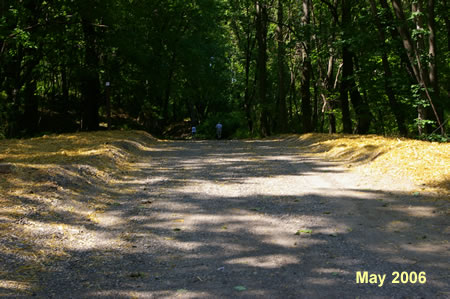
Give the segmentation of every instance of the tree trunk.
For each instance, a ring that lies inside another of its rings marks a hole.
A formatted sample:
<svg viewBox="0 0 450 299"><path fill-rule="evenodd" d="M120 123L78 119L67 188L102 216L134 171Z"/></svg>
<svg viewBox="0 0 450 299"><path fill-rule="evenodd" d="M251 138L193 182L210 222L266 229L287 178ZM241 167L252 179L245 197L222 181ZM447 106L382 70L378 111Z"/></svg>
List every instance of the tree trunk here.
<svg viewBox="0 0 450 299"><path fill-rule="evenodd" d="M447 6L448 4L446 0L444 0L443 3L444 8L443 19L444 17L447 33L447 51L449 51L450 53L450 16L449 18L450 12L449 7Z"/></svg>
<svg viewBox="0 0 450 299"><path fill-rule="evenodd" d="M289 105L289 118L290 122L292 122L294 118L294 114L293 103L295 101L296 97L296 80L295 67L292 67L291 71L290 72L290 86Z"/></svg>
<svg viewBox="0 0 450 299"><path fill-rule="evenodd" d="M82 130L97 130L99 127L99 100L101 99L99 73L99 58L96 47L97 41L95 35L95 30L92 22L86 19L82 19L82 26L86 44L85 55L85 64L84 66L85 70L82 85L82 93L84 106L84 110L82 122Z"/></svg>
<svg viewBox="0 0 450 299"><path fill-rule="evenodd" d="M403 48L402 39L400 36L398 31L395 26L396 22L391 12L391 9L386 0L379 0L384 13L383 16L387 24L385 25L389 27L389 31L393 40L400 42L399 46ZM411 85L415 83L416 81L413 69L411 65L408 57L405 51L397 51L402 63L405 67L409 77Z"/></svg>
<svg viewBox="0 0 450 299"><path fill-rule="evenodd" d="M169 103L171 95L172 89L172 82L176 68L176 51L174 51L171 56L168 75L167 76L167 80L163 97L163 120L165 126L169 123Z"/></svg>
<svg viewBox="0 0 450 299"><path fill-rule="evenodd" d="M348 104L348 93L350 93L351 102L355 111L357 123L356 133L361 134L367 134L370 128L371 116L369 107L365 101L364 101L359 92L354 79L354 73L353 58L354 54L350 50L347 41L350 35L351 17L351 6L350 0L342 0L342 24L344 32L344 38L346 41L343 46L342 52L343 60L343 68L341 88L341 102L343 113L344 133L351 133L351 122Z"/></svg>
<svg viewBox="0 0 450 299"><path fill-rule="evenodd" d="M318 114L318 90L317 83L315 83L313 84L314 92L314 98L313 109L312 126L312 130L317 133L319 115ZM312 75L313 82L316 82L314 78L314 73L312 72L311 71Z"/></svg>
<svg viewBox="0 0 450 299"><path fill-rule="evenodd" d="M312 68L309 55L310 35L307 30L306 30L305 39L303 43L302 52L302 56L303 64L302 62L301 83L301 96L302 100L301 104L302 118L303 132L307 133L312 131L312 119L311 96L310 90L311 74ZM303 0L302 5L303 9L302 24L307 29L310 24L310 15L311 9L310 0Z"/></svg>
<svg viewBox="0 0 450 299"><path fill-rule="evenodd" d="M440 90L438 73L437 66L437 56L436 35L435 12L435 0L428 0L428 28L429 34L428 38L429 48L429 62L428 66L429 72L429 82L432 89L432 94L433 101L436 105L437 115L438 113L438 117L442 122L444 119L444 110L441 104L440 97ZM441 129L441 131L444 136L445 132Z"/></svg>
<svg viewBox="0 0 450 299"><path fill-rule="evenodd" d="M251 64L253 57L253 51L255 47L256 41L254 34L254 24L249 20L254 17L250 10L250 1L245 7L245 14L246 22L242 22L241 27L245 37L245 40L242 39L240 32L239 25L236 19L232 19L231 25L232 29L235 34L238 43L244 45L243 48L245 62L244 63L244 74L245 78L244 83L244 90L243 105L248 128L249 132L254 133L254 128L253 101L255 84L250 85L251 69Z"/></svg>
<svg viewBox="0 0 450 299"><path fill-rule="evenodd" d="M283 23L284 16L283 15L283 0L278 0L278 16L277 33L278 51L277 55L278 71L278 94L277 105L278 109L277 118L277 128L278 132L283 133L287 132L288 127L287 120L286 95L286 79L285 56L285 47Z"/></svg>
<svg viewBox="0 0 450 299"><path fill-rule="evenodd" d="M260 117L261 127L260 129L263 136L269 136L271 132L270 128L269 119L269 104L267 101L266 89L267 73L267 32L268 28L267 27L268 21L267 6L264 0L256 1L256 35L258 47L257 72L258 78L257 85L257 89L258 99L261 106L261 113Z"/></svg>
<svg viewBox="0 0 450 299"><path fill-rule="evenodd" d="M302 65L301 80L301 96L302 102L301 100L302 123L304 133L311 132L312 130L312 118L311 95L310 89L311 73L311 64L308 57L304 57L304 61Z"/></svg>
<svg viewBox="0 0 450 299"><path fill-rule="evenodd" d="M65 112L67 112L69 105L69 87L67 77L67 67L64 65L61 66L61 71L62 89L62 99L64 103L63 105L65 106Z"/></svg>
<svg viewBox="0 0 450 299"><path fill-rule="evenodd" d="M252 58L252 53L255 47L256 40L252 35L252 26L250 22L248 22L246 33L245 61L245 81L244 102L244 106L249 132L254 133L254 127L252 111L253 101L254 92L250 93L250 70ZM246 15L248 16L250 15L249 10L249 5L246 8Z"/></svg>
<svg viewBox="0 0 450 299"><path fill-rule="evenodd" d="M395 27L397 22L391 13L391 10L386 0L380 0L380 3L385 12L384 16L390 28L390 32L393 40L399 40L401 43L401 47L406 51L400 51L399 55L403 65L404 65L409 76L410 85L417 84L418 80L419 80L418 76L417 69L414 63L414 52L413 47L412 40L407 38L408 31L406 26L397 24L397 30ZM418 120L425 120L425 113L423 107L419 106L417 109L418 115ZM403 12L401 8L396 10L393 3L394 11L396 17L403 16ZM422 135L422 127L418 126L419 135Z"/></svg>
<svg viewBox="0 0 450 299"><path fill-rule="evenodd" d="M383 49L382 58L382 63L385 75L384 78L384 85L386 94L388 98L391 109L396 119L397 124L399 131L402 136L407 136L407 129L405 123L404 109L401 105L397 100L394 93L390 83L393 79L392 76L392 72L388 60L387 54L385 48L385 39L384 29L378 16L377 6L376 8L375 0L370 0L370 3L375 23L378 29L378 34L381 47Z"/></svg>
<svg viewBox="0 0 450 299"><path fill-rule="evenodd" d="M322 99L322 120L320 132L324 132L323 131L324 116L327 115L328 121L328 130L329 134L336 133L336 118L334 112L334 104L332 100L328 99L325 91L330 92L336 88L333 85L334 61L334 57L332 52L330 50L330 56L328 60L327 69L326 75L323 75L323 72L321 68L319 69L320 73L321 81L320 96ZM337 81L341 69L339 66L336 76L336 81Z"/></svg>
<svg viewBox="0 0 450 299"><path fill-rule="evenodd" d="M438 73L436 64L437 58L437 54L435 26L435 0L428 0L428 19L429 41L429 77L430 85L433 89L433 92L436 98L438 98L439 94Z"/></svg>
<svg viewBox="0 0 450 299"><path fill-rule="evenodd" d="M395 14L399 22L398 29L400 35L403 41L403 44L415 76L417 82L424 91L421 95L428 101L431 106L432 113L433 113L441 130L441 134L445 136L445 132L440 120L439 115L434 104L432 97L427 89L430 87L430 79L428 71L422 63L420 57L423 50L423 40L419 37L418 42L416 46L413 44L411 36L407 27L406 19L402 8L401 0L391 0ZM416 12L414 20L415 18L416 27L419 29L423 27L422 20L422 15L423 13L420 0L412 5L413 12ZM418 109L419 119L426 116L425 110L423 106L419 106ZM421 132L421 128L419 124L419 135ZM433 10L433 17L434 15L434 8Z"/></svg>
<svg viewBox="0 0 450 299"><path fill-rule="evenodd" d="M349 74L353 72L351 68L349 68L349 62L352 58L347 45L344 44L342 51L343 67L343 71L342 78L340 86L340 102L342 111L343 133L352 133L352 125L349 107L348 93L349 89L349 83L347 79L346 79ZM348 26L350 19L350 14L349 9L348 0L342 0L342 20L343 26Z"/></svg>
<svg viewBox="0 0 450 299"><path fill-rule="evenodd" d="M336 88L341 69L341 67L338 68L336 76L336 82L337 83L333 84L334 70L335 59L332 45L329 45L329 54L328 63L326 69L326 73L325 77L321 74L322 82L322 87L329 93L333 92ZM336 133L336 118L334 110L335 106L335 102L331 99L330 100L325 92L321 91L321 95L323 103L322 110L323 115L327 114L328 122L328 130L329 134ZM336 29L336 27L339 22L339 17L337 13L333 13L332 28ZM334 0L332 5L333 11L337 12L338 4L338 0ZM335 41L335 32L332 35L332 41ZM348 99L347 101L347 108L348 106Z"/></svg>
<svg viewBox="0 0 450 299"><path fill-rule="evenodd" d="M430 86L429 77L425 68L424 70L425 64L422 68L420 61L421 57L425 52L426 47L424 37L422 33L416 34L415 55L416 61L418 64L418 70L420 78L419 83L423 86ZM416 31L420 32L424 30L424 26L422 16L423 13L422 0L418 0L417 2L412 1L411 6L411 10L414 15L414 20L416 27ZM429 120L430 111L423 105L419 105L417 109L418 109L418 118L422 120ZM431 128L430 124L426 124L425 128L427 132L431 132ZM419 134L422 135L422 128L419 123Z"/></svg>
<svg viewBox="0 0 450 299"><path fill-rule="evenodd" d="M411 36L408 29L406 25L406 18L405 18L401 2L400 0L391 0L394 10L395 15L400 22L397 28L403 43L411 67L413 71L414 76L417 82L421 82L419 71L415 63L415 48L412 41Z"/></svg>
<svg viewBox="0 0 450 299"><path fill-rule="evenodd" d="M246 53L245 70L245 81L244 102L244 106L249 132L253 133L253 128L252 107L250 93L250 81L249 83L250 77L250 65L251 59L250 44L250 40L248 40L247 43Z"/></svg>
<svg viewBox="0 0 450 299"><path fill-rule="evenodd" d="M332 101L328 101L328 109L329 129L329 133L332 134L337 132L336 127L336 118L334 110L336 104ZM332 85L332 80L334 65L334 58L333 54L330 54L330 56L327 74L327 79L326 83L327 87L327 90L335 89L337 88ZM338 75L337 73L336 80L337 80L339 72L340 72L340 67L338 70Z"/></svg>
<svg viewBox="0 0 450 299"><path fill-rule="evenodd" d="M23 121L21 125L24 129L27 134L35 134L37 131L38 122L39 118L38 109L38 100L35 94L37 85L36 80L30 79L27 83L25 87L25 94L24 108Z"/></svg>

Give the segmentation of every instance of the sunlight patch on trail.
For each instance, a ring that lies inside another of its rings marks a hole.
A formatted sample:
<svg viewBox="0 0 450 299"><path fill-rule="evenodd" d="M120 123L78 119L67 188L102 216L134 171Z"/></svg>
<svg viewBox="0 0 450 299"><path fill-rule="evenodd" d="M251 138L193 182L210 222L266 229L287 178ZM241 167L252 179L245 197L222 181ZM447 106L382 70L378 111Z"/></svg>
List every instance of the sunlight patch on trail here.
<svg viewBox="0 0 450 299"><path fill-rule="evenodd" d="M8 280L0 280L0 289L5 289L13 291L26 291L31 289L31 287L30 283L18 281ZM5 294L6 296L9 294Z"/></svg>
<svg viewBox="0 0 450 299"><path fill-rule="evenodd" d="M250 256L232 259L226 261L226 264L235 265L244 265L253 267L257 268L276 269L291 264L297 264L300 262L300 258L298 257L286 254L268 254L270 255L258 256Z"/></svg>
<svg viewBox="0 0 450 299"><path fill-rule="evenodd" d="M87 297L114 298L163 298L210 298L211 294L208 292L197 291L180 289L181 290L173 290L168 284L167 290L157 291L137 291L133 288L126 289L101 291L91 292L87 294Z"/></svg>

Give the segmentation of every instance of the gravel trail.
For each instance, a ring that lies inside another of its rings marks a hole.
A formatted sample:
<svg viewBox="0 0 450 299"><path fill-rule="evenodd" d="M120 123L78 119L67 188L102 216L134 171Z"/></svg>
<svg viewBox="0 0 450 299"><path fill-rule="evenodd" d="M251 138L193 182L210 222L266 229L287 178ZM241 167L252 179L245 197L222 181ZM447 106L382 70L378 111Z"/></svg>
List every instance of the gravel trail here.
<svg viewBox="0 0 450 299"><path fill-rule="evenodd" d="M384 297L407 298L450 298L449 202L416 192L415 187L405 178L375 177L348 171L344 163L331 162L306 155L299 144L290 141L263 140L259 141L160 141L135 164L135 171L126 174L112 187L117 203L98 216L98 224L89 228L79 237L91 245L73 249L69 257L53 263L41 280L42 288L33 295L40 297L71 298L252 298L377 298ZM369 283L356 283L357 271L368 271ZM406 282L406 278L413 280L422 272L426 279L425 284ZM398 284L392 283L395 271L404 273ZM386 275L383 285L378 278Z"/></svg>

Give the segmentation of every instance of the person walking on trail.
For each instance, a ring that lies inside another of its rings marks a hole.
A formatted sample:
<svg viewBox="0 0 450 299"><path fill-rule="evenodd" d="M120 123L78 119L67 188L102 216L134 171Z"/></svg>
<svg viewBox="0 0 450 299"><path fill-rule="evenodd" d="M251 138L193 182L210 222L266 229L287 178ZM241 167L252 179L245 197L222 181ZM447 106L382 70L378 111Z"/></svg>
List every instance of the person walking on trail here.
<svg viewBox="0 0 450 299"><path fill-rule="evenodd" d="M195 139L196 131L196 127L194 126L192 126L192 139Z"/></svg>
<svg viewBox="0 0 450 299"><path fill-rule="evenodd" d="M219 121L218 124L216 126L216 133L217 139L221 139L222 131L222 125Z"/></svg>

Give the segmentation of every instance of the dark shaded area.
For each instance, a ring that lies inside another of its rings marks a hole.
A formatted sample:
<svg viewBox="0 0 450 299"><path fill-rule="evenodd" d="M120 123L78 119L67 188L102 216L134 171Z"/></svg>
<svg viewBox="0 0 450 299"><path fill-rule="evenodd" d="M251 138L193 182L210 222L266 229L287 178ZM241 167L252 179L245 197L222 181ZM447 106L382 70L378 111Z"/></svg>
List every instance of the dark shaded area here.
<svg viewBox="0 0 450 299"><path fill-rule="evenodd" d="M348 0L333 1L305 0L288 3L267 0L243 1L201 0L193 4L187 1L143 1L117 0L106 2L98 0L25 1L1 0L0 8L0 138L17 138L37 136L41 134L109 129L143 129L157 136L182 137L189 136L189 132L178 126L187 120L198 128L203 138L214 138L214 125L219 118L224 124L223 138L239 138L253 136L268 136L274 133L336 132L412 136L427 140L447 142L449 95L448 41L449 37L448 7L445 1L431 0L404 6L399 0L362 1Z"/></svg>

